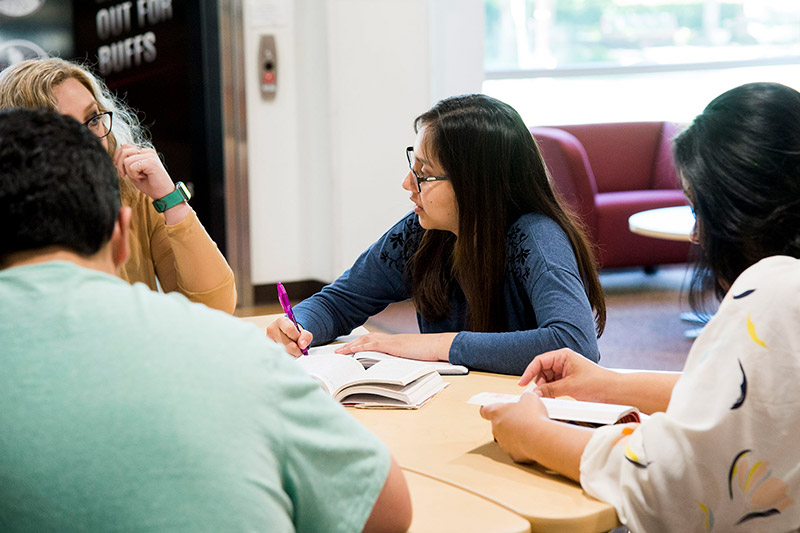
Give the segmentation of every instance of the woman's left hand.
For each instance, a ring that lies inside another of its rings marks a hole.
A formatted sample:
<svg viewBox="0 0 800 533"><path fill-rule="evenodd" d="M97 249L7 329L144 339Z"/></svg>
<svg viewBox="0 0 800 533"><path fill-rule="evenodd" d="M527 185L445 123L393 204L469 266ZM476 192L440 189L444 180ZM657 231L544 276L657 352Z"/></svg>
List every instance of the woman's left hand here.
<svg viewBox="0 0 800 533"><path fill-rule="evenodd" d="M336 353L349 354L365 351L375 351L405 358L427 361L449 361L449 350L456 333L421 334L389 334L373 332L362 336L336 349Z"/></svg>
<svg viewBox="0 0 800 533"><path fill-rule="evenodd" d="M175 185L163 165L156 151L151 148L145 148L126 144L118 148L114 155L113 161L120 176L128 176L136 188L153 200L160 199L175 190Z"/></svg>

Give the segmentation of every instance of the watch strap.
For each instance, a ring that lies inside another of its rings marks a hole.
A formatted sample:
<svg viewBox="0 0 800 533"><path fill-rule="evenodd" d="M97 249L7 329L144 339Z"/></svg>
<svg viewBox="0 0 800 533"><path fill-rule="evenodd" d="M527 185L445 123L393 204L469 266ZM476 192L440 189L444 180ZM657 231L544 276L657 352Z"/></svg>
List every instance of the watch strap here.
<svg viewBox="0 0 800 533"><path fill-rule="evenodd" d="M186 185L180 181L175 184L175 190L163 197L152 202L154 207L157 212L162 213L168 209L181 203L186 202L192 197Z"/></svg>

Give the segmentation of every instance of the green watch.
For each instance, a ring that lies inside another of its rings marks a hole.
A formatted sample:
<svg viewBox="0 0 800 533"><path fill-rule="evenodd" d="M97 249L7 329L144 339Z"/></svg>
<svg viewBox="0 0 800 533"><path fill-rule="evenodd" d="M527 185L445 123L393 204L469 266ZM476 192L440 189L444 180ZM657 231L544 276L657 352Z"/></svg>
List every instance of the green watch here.
<svg viewBox="0 0 800 533"><path fill-rule="evenodd" d="M192 197L186 185L180 181L175 184L175 190L163 197L152 202L154 207L157 212L162 213L168 209L173 207L181 203L186 202Z"/></svg>

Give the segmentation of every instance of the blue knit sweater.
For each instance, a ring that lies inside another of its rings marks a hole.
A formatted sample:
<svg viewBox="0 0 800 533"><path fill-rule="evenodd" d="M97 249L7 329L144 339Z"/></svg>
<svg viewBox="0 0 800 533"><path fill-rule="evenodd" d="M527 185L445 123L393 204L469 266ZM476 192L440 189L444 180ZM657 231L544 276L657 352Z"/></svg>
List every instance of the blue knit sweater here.
<svg viewBox="0 0 800 533"><path fill-rule="evenodd" d="M463 292L458 288L451 298L451 315L442 321L430 322L417 314L420 333L459 332L450 347L449 362L479 370L520 375L537 354L567 346L593 361L599 359L593 315L579 273L575 256L566 234L552 219L538 213L529 213L519 218L507 232L507 267L504 292L508 322L507 332L491 333L466 331L468 308ZM342 276L313 296L299 303L293 310L298 322L314 335L314 345L323 344L349 332L392 303L407 300L411 295L410 281L405 271L406 262L417 249L424 230L419 224L417 216L412 211L364 252Z"/></svg>

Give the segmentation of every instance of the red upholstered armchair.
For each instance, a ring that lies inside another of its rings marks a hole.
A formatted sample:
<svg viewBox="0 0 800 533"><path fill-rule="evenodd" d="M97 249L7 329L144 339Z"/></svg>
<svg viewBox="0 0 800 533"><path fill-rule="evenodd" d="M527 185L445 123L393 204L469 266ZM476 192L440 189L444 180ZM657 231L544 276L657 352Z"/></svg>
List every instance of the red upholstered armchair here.
<svg viewBox="0 0 800 533"><path fill-rule="evenodd" d="M572 209L582 218L596 247L601 268L641 266L648 268L661 264L688 262L690 243L661 240L634 234L629 230L628 219L633 213L655 208L685 205L686 201L682 193L673 160L671 140L680 130L680 125L664 122L592 124L529 128L538 144L553 178L555 187Z"/></svg>

